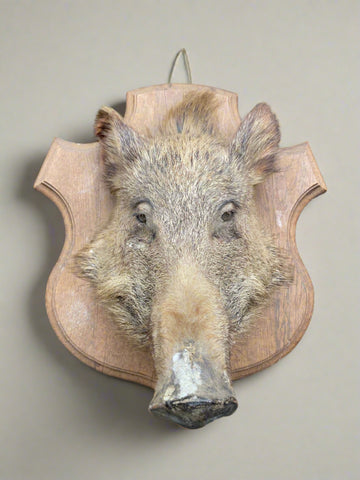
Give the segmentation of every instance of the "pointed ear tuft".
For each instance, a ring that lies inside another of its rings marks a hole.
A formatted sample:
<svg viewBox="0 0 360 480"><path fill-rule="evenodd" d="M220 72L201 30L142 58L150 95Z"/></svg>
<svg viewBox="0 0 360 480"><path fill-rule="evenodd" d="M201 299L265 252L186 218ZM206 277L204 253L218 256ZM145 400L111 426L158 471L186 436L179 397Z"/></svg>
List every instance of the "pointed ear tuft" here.
<svg viewBox="0 0 360 480"><path fill-rule="evenodd" d="M139 156L145 145L145 139L124 122L123 118L113 109L105 106L100 109L96 117L94 129L96 136L98 136L102 150L105 166L105 174L106 180L112 189L114 188L113 181L114 177L119 171L132 163Z"/></svg>
<svg viewBox="0 0 360 480"><path fill-rule="evenodd" d="M103 106L98 112L95 121L94 129L95 135L99 137L100 139L104 139L109 131L112 121L112 117L118 116L117 112L109 107Z"/></svg>
<svg viewBox="0 0 360 480"><path fill-rule="evenodd" d="M280 132L278 121L268 105L264 103L260 103L253 108L249 114L245 117L236 134L231 147L231 153L242 172L248 172L253 185L260 183L270 174L276 171L276 154L279 148Z"/></svg>

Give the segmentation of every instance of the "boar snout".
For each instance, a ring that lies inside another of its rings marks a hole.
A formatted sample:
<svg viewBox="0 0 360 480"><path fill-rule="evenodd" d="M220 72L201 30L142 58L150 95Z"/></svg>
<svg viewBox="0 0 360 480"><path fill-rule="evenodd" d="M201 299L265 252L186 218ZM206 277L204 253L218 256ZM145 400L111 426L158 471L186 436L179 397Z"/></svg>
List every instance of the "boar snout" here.
<svg viewBox="0 0 360 480"><path fill-rule="evenodd" d="M210 360L200 353L197 345L191 343L180 352L174 353L170 370L165 378L159 380L154 396L149 408L154 415L166 418L182 426L193 429L201 427L212 421L221 417L230 415L237 409L237 403L228 375L226 371L219 372Z"/></svg>
<svg viewBox="0 0 360 480"><path fill-rule="evenodd" d="M162 295L156 300L153 310L153 342L155 366L158 378L154 396L149 408L153 414L167 418L183 426L190 428L199 428L218 418L232 414L238 407L228 374L228 356L229 340L228 323L222 307L217 289L202 273L195 262L182 259L177 266Z"/></svg>

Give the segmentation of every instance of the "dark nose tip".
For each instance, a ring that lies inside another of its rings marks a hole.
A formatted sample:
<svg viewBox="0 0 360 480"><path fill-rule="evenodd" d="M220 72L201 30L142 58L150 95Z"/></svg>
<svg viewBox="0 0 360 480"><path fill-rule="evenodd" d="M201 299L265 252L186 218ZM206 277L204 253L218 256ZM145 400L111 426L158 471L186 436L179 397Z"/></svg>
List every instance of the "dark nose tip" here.
<svg viewBox="0 0 360 480"><path fill-rule="evenodd" d="M237 408L237 401L235 397L229 397L225 399L210 399L195 397L186 397L181 399L168 401L161 404L150 405L150 410L154 415L166 418L184 427L192 429L199 428L221 417L231 415Z"/></svg>

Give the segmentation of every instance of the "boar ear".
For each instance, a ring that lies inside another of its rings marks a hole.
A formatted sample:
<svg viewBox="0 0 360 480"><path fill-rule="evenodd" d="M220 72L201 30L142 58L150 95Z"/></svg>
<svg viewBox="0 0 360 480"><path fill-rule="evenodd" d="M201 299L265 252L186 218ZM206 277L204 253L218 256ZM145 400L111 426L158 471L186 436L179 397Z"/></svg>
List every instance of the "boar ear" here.
<svg viewBox="0 0 360 480"><path fill-rule="evenodd" d="M105 165L105 178L111 186L113 177L124 167L138 157L145 144L145 139L124 122L123 118L112 108L107 107L103 107L99 111L96 117L94 130L99 139L103 153Z"/></svg>
<svg viewBox="0 0 360 480"><path fill-rule="evenodd" d="M264 103L260 103L253 108L244 119L239 128L232 143L231 150L232 155L238 163L239 168L243 171L248 172L253 185L260 183L265 179L267 175L276 171L275 158L277 152L280 139L280 131L277 119L268 105Z"/></svg>

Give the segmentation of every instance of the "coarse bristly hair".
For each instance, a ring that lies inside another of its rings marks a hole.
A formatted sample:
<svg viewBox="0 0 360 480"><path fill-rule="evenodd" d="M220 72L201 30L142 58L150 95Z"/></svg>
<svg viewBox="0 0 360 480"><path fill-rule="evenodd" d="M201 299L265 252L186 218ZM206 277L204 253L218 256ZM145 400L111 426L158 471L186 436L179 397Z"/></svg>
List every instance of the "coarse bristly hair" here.
<svg viewBox="0 0 360 480"><path fill-rule="evenodd" d="M291 281L289 264L259 223L254 202L254 186L276 171L276 158L280 137L278 121L266 103L257 104L244 119L230 143L219 133L217 116L218 102L212 91L188 93L179 104L169 110L157 132L150 137L141 136L131 128L115 110L104 106L96 116L95 131L101 144L106 183L116 199L109 222L76 257L78 272L92 283L97 297L105 306L121 329L140 345L151 345L159 364L165 364L168 357L185 338L209 342L212 353L227 362L230 341L266 302L273 289Z"/></svg>

